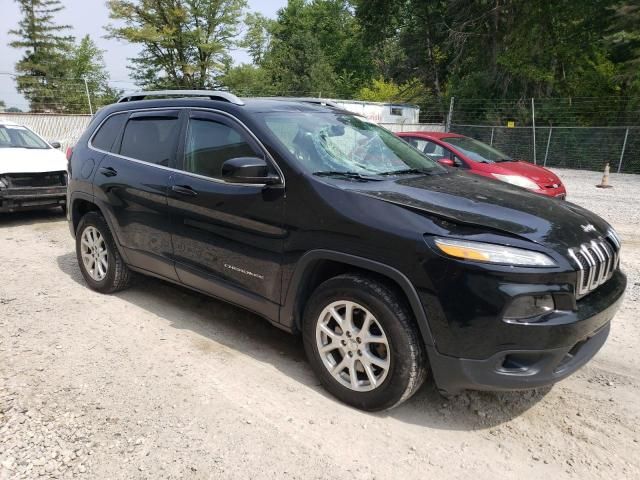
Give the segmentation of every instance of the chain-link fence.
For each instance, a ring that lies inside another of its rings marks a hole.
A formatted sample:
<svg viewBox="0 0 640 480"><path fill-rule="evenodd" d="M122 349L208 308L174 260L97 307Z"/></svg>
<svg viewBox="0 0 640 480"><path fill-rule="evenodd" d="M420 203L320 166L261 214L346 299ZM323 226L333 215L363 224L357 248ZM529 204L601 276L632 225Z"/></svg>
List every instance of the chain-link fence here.
<svg viewBox="0 0 640 480"><path fill-rule="evenodd" d="M545 166L578 169L602 170L608 162L613 172L640 173L640 98L630 97L607 97L603 98L561 98L506 100L468 99L451 99L448 123L450 131L470 136L490 144L512 156Z"/></svg>
<svg viewBox="0 0 640 480"><path fill-rule="evenodd" d="M491 145L513 157L526 160L543 166L575 169L602 170L608 162L612 172L631 173L640 173L640 127L535 127L535 148L533 127L501 127L482 125L462 125L452 124L451 131L475 138Z"/></svg>

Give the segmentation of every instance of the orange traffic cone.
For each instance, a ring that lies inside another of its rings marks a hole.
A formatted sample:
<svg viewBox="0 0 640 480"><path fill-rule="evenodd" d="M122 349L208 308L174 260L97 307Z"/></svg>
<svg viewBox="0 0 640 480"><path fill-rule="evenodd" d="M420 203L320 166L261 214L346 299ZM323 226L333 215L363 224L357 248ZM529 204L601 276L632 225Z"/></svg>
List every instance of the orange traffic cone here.
<svg viewBox="0 0 640 480"><path fill-rule="evenodd" d="M600 184L596 185L597 188L612 188L612 185L609 185L609 176L610 170L609 163L607 163L605 167L602 179Z"/></svg>

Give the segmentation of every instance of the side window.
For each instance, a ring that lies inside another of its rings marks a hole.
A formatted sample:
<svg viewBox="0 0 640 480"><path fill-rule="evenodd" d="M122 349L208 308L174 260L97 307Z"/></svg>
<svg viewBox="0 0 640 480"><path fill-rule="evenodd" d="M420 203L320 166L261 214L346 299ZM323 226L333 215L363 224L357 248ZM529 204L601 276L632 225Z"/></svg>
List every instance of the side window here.
<svg viewBox="0 0 640 480"><path fill-rule="evenodd" d="M120 150L121 155L159 165L168 166L169 160L174 154L179 131L179 121L177 117L143 116L130 117L125 127Z"/></svg>
<svg viewBox="0 0 640 480"><path fill-rule="evenodd" d="M419 150L435 160L442 158L450 158L450 152L443 147L433 142L421 138L411 137L407 139L410 144L417 148Z"/></svg>
<svg viewBox="0 0 640 480"><path fill-rule="evenodd" d="M249 144L238 130L226 124L214 120L198 118L189 119L185 146L184 167L185 171L213 178L222 178L222 166L225 161L233 158L262 156Z"/></svg>
<svg viewBox="0 0 640 480"><path fill-rule="evenodd" d="M91 142L92 146L103 151L115 152L114 144L127 118L127 114L123 113L121 114L117 114L110 117L102 124L94 136Z"/></svg>

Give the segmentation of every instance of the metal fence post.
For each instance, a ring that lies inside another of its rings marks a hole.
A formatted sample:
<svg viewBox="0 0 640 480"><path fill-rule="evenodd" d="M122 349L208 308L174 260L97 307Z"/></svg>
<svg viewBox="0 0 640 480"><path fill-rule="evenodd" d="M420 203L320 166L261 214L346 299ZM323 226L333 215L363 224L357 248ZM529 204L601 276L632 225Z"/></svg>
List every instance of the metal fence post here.
<svg viewBox="0 0 640 480"><path fill-rule="evenodd" d="M621 173L621 169L624 155L625 153L627 142L629 130L629 128L626 128L623 144L618 166L617 173Z"/></svg>
<svg viewBox="0 0 640 480"><path fill-rule="evenodd" d="M492 127L491 132L491 134L490 145L493 146L494 132L494 127Z"/></svg>
<svg viewBox="0 0 640 480"><path fill-rule="evenodd" d="M447 118L446 127L445 132L449 132L451 128L452 118L453 114L454 104L455 97L452 96L450 100L450 104L449 111Z"/></svg>
<svg viewBox="0 0 640 480"><path fill-rule="evenodd" d="M550 126L548 136L545 154L543 165L544 166L546 167L547 160L548 156L551 138L553 130L552 126L551 128Z"/></svg>
<svg viewBox="0 0 640 480"><path fill-rule="evenodd" d="M534 98L531 98L532 118L532 123L533 145L533 154L534 164L537 164L536 145L536 137L535 110L535 103Z"/></svg>
<svg viewBox="0 0 640 480"><path fill-rule="evenodd" d="M87 96L90 113L92 116L93 114L93 110L91 101L88 87L88 83L86 77L83 77L85 88L86 94Z"/></svg>

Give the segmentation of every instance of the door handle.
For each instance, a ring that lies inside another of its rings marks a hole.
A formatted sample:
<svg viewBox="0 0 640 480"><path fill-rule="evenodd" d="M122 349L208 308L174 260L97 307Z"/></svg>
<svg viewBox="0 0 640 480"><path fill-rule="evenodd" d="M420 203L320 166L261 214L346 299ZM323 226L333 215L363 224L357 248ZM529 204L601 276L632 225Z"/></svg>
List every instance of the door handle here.
<svg viewBox="0 0 640 480"><path fill-rule="evenodd" d="M187 185L172 185L171 188L172 191L181 195L190 196L197 196L198 193L191 187Z"/></svg>
<svg viewBox="0 0 640 480"><path fill-rule="evenodd" d="M107 177L112 177L117 175L117 171L112 167L101 167L99 170L101 174Z"/></svg>

